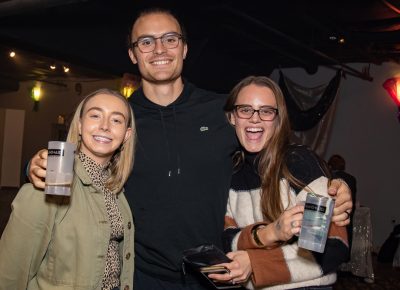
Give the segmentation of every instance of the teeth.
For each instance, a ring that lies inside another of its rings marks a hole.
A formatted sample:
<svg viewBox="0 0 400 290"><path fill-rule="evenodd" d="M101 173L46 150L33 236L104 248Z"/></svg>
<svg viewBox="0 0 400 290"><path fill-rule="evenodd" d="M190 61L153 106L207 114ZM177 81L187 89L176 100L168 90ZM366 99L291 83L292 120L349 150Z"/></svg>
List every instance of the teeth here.
<svg viewBox="0 0 400 290"><path fill-rule="evenodd" d="M153 64L158 65L164 65L169 63L169 61L167 60L164 60L160 61L154 61Z"/></svg>
<svg viewBox="0 0 400 290"><path fill-rule="evenodd" d="M111 141L111 139L103 136L94 136L94 139L98 141L107 142Z"/></svg>
<svg viewBox="0 0 400 290"><path fill-rule="evenodd" d="M246 128L246 131L249 132L263 132L264 131L263 128Z"/></svg>

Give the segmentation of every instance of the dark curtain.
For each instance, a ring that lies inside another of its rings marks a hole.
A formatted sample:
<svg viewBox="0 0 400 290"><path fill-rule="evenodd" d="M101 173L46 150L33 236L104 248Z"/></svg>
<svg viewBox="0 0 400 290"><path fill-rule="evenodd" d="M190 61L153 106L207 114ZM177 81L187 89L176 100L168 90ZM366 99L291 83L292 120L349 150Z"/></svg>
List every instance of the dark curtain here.
<svg viewBox="0 0 400 290"><path fill-rule="evenodd" d="M318 154L322 157L325 152L331 127L336 105L336 97L338 94L342 73L339 69L336 74L328 84L324 84L311 88L307 88L296 83L283 75L282 71L279 72L279 84L284 95L288 110L292 131L292 141L298 143L306 145L310 147Z"/></svg>

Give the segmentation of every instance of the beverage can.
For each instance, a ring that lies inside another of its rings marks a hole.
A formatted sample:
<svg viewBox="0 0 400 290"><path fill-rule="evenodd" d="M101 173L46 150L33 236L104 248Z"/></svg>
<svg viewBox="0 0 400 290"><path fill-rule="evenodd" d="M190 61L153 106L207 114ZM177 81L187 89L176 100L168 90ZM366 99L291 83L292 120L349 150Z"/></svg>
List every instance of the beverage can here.
<svg viewBox="0 0 400 290"><path fill-rule="evenodd" d="M305 203L302 225L299 237L298 244L299 247L322 253L324 251L334 207L334 200L329 197L323 196L313 193L308 193Z"/></svg>

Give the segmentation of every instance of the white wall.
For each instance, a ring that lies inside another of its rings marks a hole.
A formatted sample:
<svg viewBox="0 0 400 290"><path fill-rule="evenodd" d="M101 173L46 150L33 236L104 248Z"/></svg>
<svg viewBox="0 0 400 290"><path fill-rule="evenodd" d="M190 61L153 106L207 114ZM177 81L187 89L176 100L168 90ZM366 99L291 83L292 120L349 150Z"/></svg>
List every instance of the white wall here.
<svg viewBox="0 0 400 290"><path fill-rule="evenodd" d="M385 63L381 66L371 65L370 73L374 80L372 82L366 81L350 76L342 80L334 123L332 129L330 140L325 159L336 153L342 155L346 160L346 170L357 178L357 198L362 205L370 207L372 216L373 236L374 247L379 247L389 235L393 228L392 220L400 224L400 123L397 119L397 108L381 85L386 79L400 74L400 65L391 63ZM335 71L321 67L315 75L308 75L303 69L296 69L284 70L284 74L297 83L307 87L312 87L328 82L334 76ZM348 64L354 68L360 71L365 64ZM278 75L276 71L270 76L278 81Z"/></svg>
<svg viewBox="0 0 400 290"><path fill-rule="evenodd" d="M0 113L4 113L4 124L0 124L0 134L4 134L1 139L3 143L2 146L3 147L0 153L0 187L19 187L20 183L21 161L24 124L25 112L24 110L4 109L0 109Z"/></svg>
<svg viewBox="0 0 400 290"><path fill-rule="evenodd" d="M31 97L31 90L35 82L33 81L20 82L20 89L16 92L4 93L0 94L0 108L25 110L24 134L23 141L21 166L23 168L33 155L39 150L47 147L47 142L50 140L52 131L52 124L57 123L57 116L61 114L67 116L74 112L76 106L84 96L97 89L102 88L119 89L120 79L95 81L61 79L60 82L66 85L65 87L47 83L42 83L42 89L43 95L39 105L39 111L33 112L33 101ZM79 96L75 90L75 85L78 81L82 84L82 92ZM25 175L21 172L21 180L24 180Z"/></svg>

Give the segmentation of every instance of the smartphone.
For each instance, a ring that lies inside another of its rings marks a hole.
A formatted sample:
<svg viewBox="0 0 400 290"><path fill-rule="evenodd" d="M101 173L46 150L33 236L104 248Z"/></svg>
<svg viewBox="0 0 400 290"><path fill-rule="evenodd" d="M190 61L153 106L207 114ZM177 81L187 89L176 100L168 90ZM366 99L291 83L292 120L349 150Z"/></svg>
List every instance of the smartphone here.
<svg viewBox="0 0 400 290"><path fill-rule="evenodd" d="M200 272L206 277L208 281L212 284L218 289L226 289L239 288L242 286L237 284L236 285L232 285L232 284L228 282L226 283L214 281L208 277L208 274L225 274L230 273L229 269L223 266L207 266L209 267L204 267L200 268Z"/></svg>
<svg viewBox="0 0 400 290"><path fill-rule="evenodd" d="M200 271L203 273L212 274L210 273L221 274L230 273L229 269L226 268L226 267L218 265L214 265L212 266L204 267L200 268Z"/></svg>

